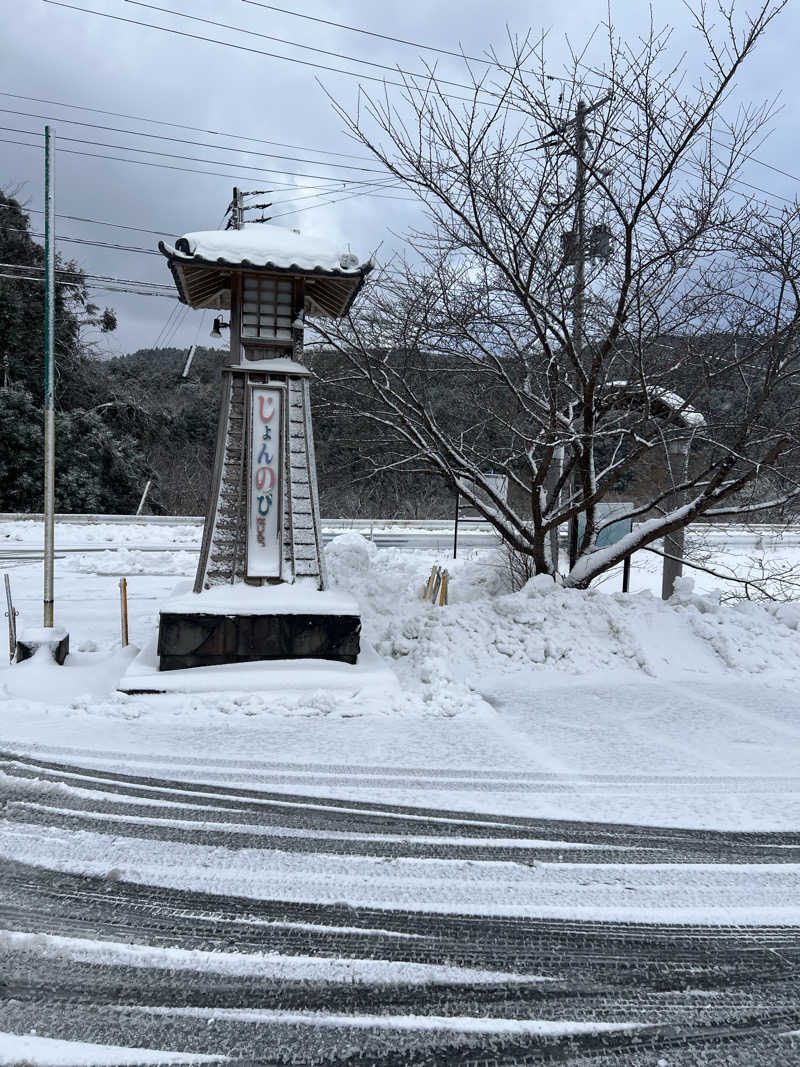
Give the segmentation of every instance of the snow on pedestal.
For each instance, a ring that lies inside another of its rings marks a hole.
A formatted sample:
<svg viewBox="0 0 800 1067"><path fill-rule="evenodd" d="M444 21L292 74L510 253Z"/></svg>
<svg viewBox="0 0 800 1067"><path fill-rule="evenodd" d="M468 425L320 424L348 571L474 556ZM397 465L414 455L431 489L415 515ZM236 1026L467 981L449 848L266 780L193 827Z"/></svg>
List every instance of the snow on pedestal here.
<svg viewBox="0 0 800 1067"><path fill-rule="evenodd" d="M62 666L69 652L69 636L66 630L60 627L44 627L38 628L28 627L18 635L16 649L16 661L21 662L31 658L42 649L48 650L55 662Z"/></svg>

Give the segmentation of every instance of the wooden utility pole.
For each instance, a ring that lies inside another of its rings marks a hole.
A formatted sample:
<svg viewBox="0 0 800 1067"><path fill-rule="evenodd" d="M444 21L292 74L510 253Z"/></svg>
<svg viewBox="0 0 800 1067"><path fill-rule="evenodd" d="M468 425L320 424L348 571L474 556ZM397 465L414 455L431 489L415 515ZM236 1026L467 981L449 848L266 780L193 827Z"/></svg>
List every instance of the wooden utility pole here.
<svg viewBox="0 0 800 1067"><path fill-rule="evenodd" d="M49 124L45 129L45 295L44 409L44 582L43 627L52 628L54 624L54 468L55 464L54 369L55 293L54 283L55 265L54 158L54 134Z"/></svg>
<svg viewBox="0 0 800 1067"><path fill-rule="evenodd" d="M244 195L238 187L233 187L233 194L231 208L230 228L238 230L242 229L244 224Z"/></svg>
<svg viewBox="0 0 800 1067"><path fill-rule="evenodd" d="M579 100L574 121L575 129L576 181L575 193L576 199L576 223L575 228L573 306L572 344L576 359L579 359L584 346L585 328L585 278L586 232L585 206L586 196L586 169L585 164L586 132L585 128L586 108L584 101ZM569 522L569 539L568 554L570 571L577 561L578 547L578 521L576 515Z"/></svg>

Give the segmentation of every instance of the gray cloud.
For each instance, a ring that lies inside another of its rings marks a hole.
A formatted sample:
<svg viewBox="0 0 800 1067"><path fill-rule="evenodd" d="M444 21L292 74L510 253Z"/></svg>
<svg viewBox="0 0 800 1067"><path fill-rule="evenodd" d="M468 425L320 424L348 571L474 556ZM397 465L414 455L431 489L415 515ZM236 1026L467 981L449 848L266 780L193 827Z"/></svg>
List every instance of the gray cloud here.
<svg viewBox="0 0 800 1067"><path fill-rule="evenodd" d="M381 243L384 254L399 244L395 234L418 216L416 206L403 200L351 197L348 182L381 177L348 168L376 166L371 160L322 155L323 151L364 156L344 135L317 78L346 106L356 106L358 80L347 76L48 5L41 0L6 1L0 90L196 127L217 133L201 133L0 96L0 126L41 131L45 120L8 113L15 110L51 119L58 136L57 211L173 233L218 226L237 176L245 188L273 188L273 217L303 205L302 211L275 220L308 233L347 240L363 256ZM386 2L379 5L303 0L302 12L480 56L492 44L503 54L507 33L526 33L533 10L520 0L492 6L472 0L459 3ZM420 53L412 48L268 11L238 0L153 0L162 6L377 62L421 69ZM800 38L800 13L790 4L742 76L736 100L784 95L774 134L758 154L787 171L798 172L795 42ZM152 344L159 335L185 347L211 325L199 312L181 311L174 330L162 330L173 306L165 299L98 293L98 302L116 307L120 324L117 334L96 339L100 350L111 355ZM117 0L79 0L87 8L335 66L343 62L229 30L221 30ZM549 29L555 72L566 55L564 36L583 42L590 27L606 16L605 0L547 1L536 6L537 29ZM60 250L92 272L159 282L171 280L164 261L153 256L66 244ZM3 143L0 186L14 190L35 209L42 206L42 150ZM687 50L689 67L699 73L700 51L681 2L657 0L655 23L675 22L674 51ZM59 233L154 249L157 237L59 219ZM647 30L648 12L641 0L622 0L613 6L616 30L630 39ZM795 196L798 183L753 164L747 178L776 194ZM66 118L206 143L214 148L72 125ZM70 154L67 150L138 158L193 169L194 173ZM316 175L341 177L324 199L341 201L326 207L320 198L291 202L308 187L327 184ZM461 61L423 53L442 78L464 79ZM177 156L142 156L106 145L135 144ZM303 152L241 141L244 136L303 146ZM247 148L317 161L304 163L246 154ZM33 142L34 138L4 131L0 137ZM216 165L191 162L181 156L214 160ZM224 172L227 176L200 174L201 170Z"/></svg>

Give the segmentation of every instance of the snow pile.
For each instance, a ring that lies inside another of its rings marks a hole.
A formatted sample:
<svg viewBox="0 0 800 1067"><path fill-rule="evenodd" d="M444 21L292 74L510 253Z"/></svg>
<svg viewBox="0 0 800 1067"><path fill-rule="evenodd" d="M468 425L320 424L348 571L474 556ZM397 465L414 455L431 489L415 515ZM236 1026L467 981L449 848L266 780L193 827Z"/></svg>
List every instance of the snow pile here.
<svg viewBox="0 0 800 1067"><path fill-rule="evenodd" d="M122 548L120 549L72 555L64 561L63 570L84 574L113 575L183 575L191 572L197 565L197 554L190 551L169 551L135 550Z"/></svg>
<svg viewBox="0 0 800 1067"><path fill-rule="evenodd" d="M124 545L134 543L139 546L151 545L200 546L203 523L199 520L188 522L178 518L174 521L153 521L152 517L136 521L78 521L56 516L55 539L56 551L69 547L91 547L99 545ZM0 543L7 542L41 549L43 545L43 524L41 519L7 519L0 522Z"/></svg>
<svg viewBox="0 0 800 1067"><path fill-rule="evenodd" d="M363 665L385 673L387 664L399 679L399 693L386 684L368 686L361 676L344 692L337 692L332 672L347 673L342 665L314 661L270 667L270 685L252 684L228 667L197 669L232 674L218 692L204 692L127 698L113 692L138 649L118 649L119 594L114 577L100 577L106 567L141 576L129 587L132 641L154 641L158 605L164 603L172 574L194 571L194 556L186 551L134 551L81 553L63 561L58 617L67 622L74 649L63 668L37 658L0 671L0 706L13 716L66 715L71 723L106 721L176 722L185 718L213 729L227 719L242 729L265 719L438 718L485 716L504 680L542 687L576 681L608 682L622 673L621 681L755 679L796 685L800 668L797 652L800 604L721 604L718 594L697 595L690 578L682 579L672 600L666 604L648 592L626 594L562 588L544 575L533 579L519 592L510 593L508 567L500 551L479 550L453 562L432 551L379 547L356 532L347 532L332 541L326 551L331 591L313 595L339 605L357 603L363 621ZM450 574L450 603L443 607L422 601L421 595L433 564L445 564ZM39 615L38 597L20 597L20 629ZM88 538L103 527L75 527ZM261 599L264 590L245 590ZM292 595L309 595L298 585Z"/></svg>
<svg viewBox="0 0 800 1067"><path fill-rule="evenodd" d="M683 578L669 604L648 593L628 594L561 588L547 576L537 576L518 593L503 592L505 581L501 554L484 552L451 563L451 603L443 608L419 600L431 562L427 554L378 549L353 532L333 540L327 551L332 581L352 590L360 599L367 637L381 655L392 660L407 687L429 689L429 699L445 698L445 690L478 684L484 690L488 672L548 671L580 675L619 669L652 677L727 674L799 673L800 665L796 652L800 605L763 606L755 603L721 604L718 595L695 595L691 578Z"/></svg>

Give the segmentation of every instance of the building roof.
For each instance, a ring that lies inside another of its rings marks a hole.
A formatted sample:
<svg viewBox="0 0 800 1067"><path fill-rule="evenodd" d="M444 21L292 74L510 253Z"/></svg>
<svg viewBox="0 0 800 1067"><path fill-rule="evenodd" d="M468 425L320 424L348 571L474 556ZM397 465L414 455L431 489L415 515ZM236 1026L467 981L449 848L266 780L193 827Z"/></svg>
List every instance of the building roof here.
<svg viewBox="0 0 800 1067"><path fill-rule="evenodd" d="M266 224L250 224L239 230L203 231L185 234L172 245L159 241L159 248L168 260L181 301L195 308L230 308L230 279L234 272L286 274L306 278L306 312L335 318L345 314L374 264L369 260L360 264L356 255L328 241L303 236L293 230Z"/></svg>

